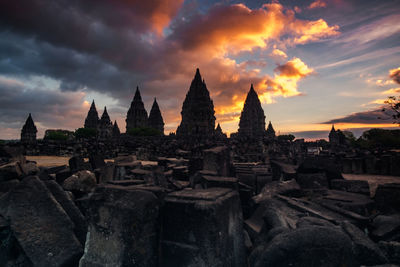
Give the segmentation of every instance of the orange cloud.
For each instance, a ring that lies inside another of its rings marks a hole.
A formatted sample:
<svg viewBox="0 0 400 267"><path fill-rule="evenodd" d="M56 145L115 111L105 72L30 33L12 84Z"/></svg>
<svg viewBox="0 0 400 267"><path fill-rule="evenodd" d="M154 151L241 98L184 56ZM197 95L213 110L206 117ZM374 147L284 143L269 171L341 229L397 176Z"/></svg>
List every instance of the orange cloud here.
<svg viewBox="0 0 400 267"><path fill-rule="evenodd" d="M394 81L399 84L400 84L400 66L399 68L393 69L390 70L389 73L390 78L394 79L392 80Z"/></svg>
<svg viewBox="0 0 400 267"><path fill-rule="evenodd" d="M319 0L317 0L313 2L308 6L308 9L322 8L327 6L326 2Z"/></svg>
<svg viewBox="0 0 400 267"><path fill-rule="evenodd" d="M293 11L286 9L279 3L271 3L269 4L264 4L261 8L252 10L243 4L237 4L228 6L222 5L217 5L211 8L207 14L199 15L191 20L191 23L184 24L177 26L171 39L178 40L181 42L184 49L189 50L205 48L214 55L224 55L228 53L238 53L244 51L251 51L256 48L267 48L270 42L281 42L280 37L285 36L285 43L289 45L302 44L339 34L338 30L338 26L330 26L322 19L312 21L297 19Z"/></svg>
<svg viewBox="0 0 400 267"><path fill-rule="evenodd" d="M275 48L274 48L271 53L270 56L277 58L287 58L287 54L283 51L279 49Z"/></svg>
<svg viewBox="0 0 400 267"><path fill-rule="evenodd" d="M382 94L389 95L393 95L399 93L400 93L400 88L392 88L387 90L383 92L382 93Z"/></svg>

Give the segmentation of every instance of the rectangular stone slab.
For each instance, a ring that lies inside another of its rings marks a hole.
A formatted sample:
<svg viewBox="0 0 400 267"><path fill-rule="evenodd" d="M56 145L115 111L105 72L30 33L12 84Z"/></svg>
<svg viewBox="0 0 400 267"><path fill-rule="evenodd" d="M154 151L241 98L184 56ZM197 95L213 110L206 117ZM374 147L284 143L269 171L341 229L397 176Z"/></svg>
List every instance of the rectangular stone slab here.
<svg viewBox="0 0 400 267"><path fill-rule="evenodd" d="M80 262L80 267L89 266L157 266L158 262L158 235L159 201L153 193L144 190L132 189L133 186L123 186L106 185L99 186L89 200L85 204L87 208L86 212L89 223L87 239L85 247L85 253Z"/></svg>
<svg viewBox="0 0 400 267"><path fill-rule="evenodd" d="M12 230L18 242L26 254L35 266L75 266L83 252L82 246L74 234L74 225L62 207L55 199L44 183L36 176L27 177L9 192L0 199L0 214L5 218L10 221Z"/></svg>
<svg viewBox="0 0 400 267"><path fill-rule="evenodd" d="M245 260L242 221L242 214L239 197L238 193L228 188L210 188L208 189L184 190L168 194L165 200L165 204L163 214L163 222L162 253L161 266L236 266L244 266Z"/></svg>

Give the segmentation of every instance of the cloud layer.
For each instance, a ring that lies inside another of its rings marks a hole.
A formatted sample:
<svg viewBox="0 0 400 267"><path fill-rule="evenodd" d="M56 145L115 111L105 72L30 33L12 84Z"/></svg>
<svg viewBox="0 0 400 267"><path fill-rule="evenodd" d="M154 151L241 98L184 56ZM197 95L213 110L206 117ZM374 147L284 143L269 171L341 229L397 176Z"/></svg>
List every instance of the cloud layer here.
<svg viewBox="0 0 400 267"><path fill-rule="evenodd" d="M313 73L313 69L297 57L279 64L272 75L265 73L265 67L272 64L264 56L257 60L250 59L250 54L261 53L277 55L283 60L287 59L286 50L292 47L318 41L339 35L338 26L329 24L323 19L308 20L297 18L294 11L276 2L252 8L242 4L215 4L201 12L184 4L183 0L130 1L126 0L109 1L101 0L94 4L81 0L57 0L51 1L33 0L28 1L6 1L0 10L0 77L22 83L18 88L19 98L12 95L9 86L2 84L0 91L4 102L26 101L25 105L21 103L21 112L33 112L43 126L71 128L80 127L78 120L86 115L86 111L65 124L65 120L51 119L46 109L58 108L68 115L72 112L82 112L82 104L86 95L94 92L105 95L117 101L115 109L127 108L132 95L132 88L139 84L145 101L157 95L167 126L167 131L174 130L180 119L180 107L196 67L200 67L215 103L217 119L222 122L236 122L250 84L254 83L264 102L272 102L278 96L287 97L301 95L297 82ZM2 109L2 122L9 120L21 120L24 116L9 109ZM42 79L45 89L37 87L26 90L26 82L33 78Z"/></svg>

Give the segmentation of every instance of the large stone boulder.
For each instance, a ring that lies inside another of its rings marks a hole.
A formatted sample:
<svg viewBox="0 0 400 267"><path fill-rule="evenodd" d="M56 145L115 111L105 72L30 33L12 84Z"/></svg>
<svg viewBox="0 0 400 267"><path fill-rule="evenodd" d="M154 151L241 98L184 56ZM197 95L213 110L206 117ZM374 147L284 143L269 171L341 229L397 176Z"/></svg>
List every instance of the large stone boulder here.
<svg viewBox="0 0 400 267"><path fill-rule="evenodd" d="M386 257L380 249L377 244L370 240L366 234L354 225L346 221L341 222L341 226L344 231L351 239L353 243L353 247L355 254L357 260L359 264L368 266L372 265L376 265L388 263L388 259Z"/></svg>
<svg viewBox="0 0 400 267"><path fill-rule="evenodd" d="M162 255L161 266L213 266L217 267L228 266L244 266L245 260L244 254L245 252L242 223L242 215L238 193L230 189L224 188L210 188L208 189L188 189L171 193L165 198L165 203L163 215Z"/></svg>
<svg viewBox="0 0 400 267"><path fill-rule="evenodd" d="M389 183L391 184L386 184L378 185L378 186L376 190L374 201L375 200L377 207L381 210L385 212L392 211L400 211L400 183Z"/></svg>
<svg viewBox="0 0 400 267"><path fill-rule="evenodd" d="M230 176L230 153L228 148L224 146L218 146L220 147L216 147L209 149L207 149L202 152L204 152L203 169L216 172L218 176Z"/></svg>
<svg viewBox="0 0 400 267"><path fill-rule="evenodd" d="M73 232L74 225L59 203L58 203L42 181L38 177L32 176L28 176L10 191L0 198L0 215L10 222L11 229L18 243L29 259L36 266L73 266L77 264L83 252L83 248Z"/></svg>
<svg viewBox="0 0 400 267"><path fill-rule="evenodd" d="M130 189L126 189L126 187L111 185L99 186L85 204L89 224L84 256L80 261L80 266L157 266L158 262L158 249L159 201L153 193L145 191Z"/></svg>
<svg viewBox="0 0 400 267"><path fill-rule="evenodd" d="M64 180L63 184L63 188L66 190L70 191L79 196L93 191L95 188L97 183L96 179L95 174L89 171L85 170L76 173L71 176L65 180Z"/></svg>
<svg viewBox="0 0 400 267"><path fill-rule="evenodd" d="M335 179L331 180L331 188L337 190L345 191L355 193L364 194L369 196L370 194L370 190L368 182L363 180L352 180L338 179Z"/></svg>
<svg viewBox="0 0 400 267"><path fill-rule="evenodd" d="M72 172L76 172L82 170L84 170L86 166L83 158L79 156L74 156L69 159L69 165L70 169Z"/></svg>
<svg viewBox="0 0 400 267"><path fill-rule="evenodd" d="M299 184L301 188L306 189L315 189L328 188L329 184L328 179L325 172L319 172L315 173L298 173L297 179L297 183Z"/></svg>
<svg viewBox="0 0 400 267"><path fill-rule="evenodd" d="M251 258L250 266L258 267L271 266L289 266L293 267L300 266L349 266L358 266L353 253L351 240L345 233L335 228L329 227L313 226L311 227L306 227L284 232L275 236L268 245L260 246L261 250L257 249L252 253Z"/></svg>
<svg viewBox="0 0 400 267"><path fill-rule="evenodd" d="M56 181L52 180L43 181L57 201L68 215L74 224L74 232L78 239L83 246L85 244L87 229L87 223L85 218L81 212L75 204L70 195L65 191L62 188Z"/></svg>
<svg viewBox="0 0 400 267"><path fill-rule="evenodd" d="M18 179L20 178L20 173L18 172L16 164L12 164L8 165L0 167L0 182L1 182Z"/></svg>
<svg viewBox="0 0 400 267"><path fill-rule="evenodd" d="M374 240L383 240L387 241L396 240L396 239L400 240L400 215L398 214L395 214L391 215L379 215L375 217L371 225L372 227L371 235Z"/></svg>

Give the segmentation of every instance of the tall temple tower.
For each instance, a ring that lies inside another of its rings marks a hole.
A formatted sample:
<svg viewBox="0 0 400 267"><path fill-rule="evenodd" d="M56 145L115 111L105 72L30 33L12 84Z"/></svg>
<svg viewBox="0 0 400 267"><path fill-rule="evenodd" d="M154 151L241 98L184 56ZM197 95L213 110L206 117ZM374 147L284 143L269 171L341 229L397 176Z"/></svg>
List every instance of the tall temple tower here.
<svg viewBox="0 0 400 267"><path fill-rule="evenodd" d="M270 120L266 131L266 137L269 139L274 139L276 136L276 134L271 122Z"/></svg>
<svg viewBox="0 0 400 267"><path fill-rule="evenodd" d="M247 95L242 112L240 118L238 134L241 136L244 136L252 138L259 138L265 136L265 117L264 112L261 106L258 96L253 87L253 84L251 84L251 87Z"/></svg>
<svg viewBox="0 0 400 267"><path fill-rule="evenodd" d="M214 106L205 83L200 74L199 69L197 69L189 90L183 103L181 114L182 116L181 124L177 129L176 133L178 137L188 136L205 137L209 137L215 134L215 115Z"/></svg>
<svg viewBox="0 0 400 267"><path fill-rule="evenodd" d="M120 130L116 120L115 121L113 127L112 133L113 137L119 137L120 135Z"/></svg>
<svg viewBox="0 0 400 267"><path fill-rule="evenodd" d="M93 101L87 115L86 120L85 118L84 128L89 128L96 129L98 128L99 120L98 112L97 112L94 100Z"/></svg>
<svg viewBox="0 0 400 267"><path fill-rule="evenodd" d="M157 130L163 135L164 135L164 123L158 104L156 100L156 98L154 98L154 100L149 116L148 121L148 125L149 127Z"/></svg>
<svg viewBox="0 0 400 267"><path fill-rule="evenodd" d="M147 112L144 107L143 101L142 101L140 93L139 88L137 87L135 95L127 114L126 123L126 131L130 130L128 129L147 127L148 125L148 121Z"/></svg>
<svg viewBox="0 0 400 267"><path fill-rule="evenodd" d="M29 113L29 115L21 131L21 142L24 143L35 143L36 141L37 128L36 127L32 118L31 113Z"/></svg>
<svg viewBox="0 0 400 267"><path fill-rule="evenodd" d="M98 127L98 134L100 138L105 139L112 137L113 125L108 114L106 107L104 107L104 111L99 122Z"/></svg>

